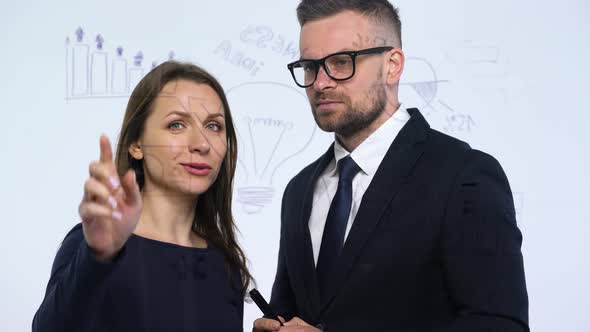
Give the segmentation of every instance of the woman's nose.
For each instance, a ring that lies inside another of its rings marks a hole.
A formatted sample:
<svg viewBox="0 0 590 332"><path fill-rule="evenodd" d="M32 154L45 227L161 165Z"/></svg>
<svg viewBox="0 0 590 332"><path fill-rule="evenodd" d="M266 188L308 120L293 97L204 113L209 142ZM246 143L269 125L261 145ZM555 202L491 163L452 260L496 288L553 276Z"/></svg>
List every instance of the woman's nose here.
<svg viewBox="0 0 590 332"><path fill-rule="evenodd" d="M191 152L208 153L210 149L210 145L209 138L205 134L204 129L195 129L191 135L189 143L189 149Z"/></svg>

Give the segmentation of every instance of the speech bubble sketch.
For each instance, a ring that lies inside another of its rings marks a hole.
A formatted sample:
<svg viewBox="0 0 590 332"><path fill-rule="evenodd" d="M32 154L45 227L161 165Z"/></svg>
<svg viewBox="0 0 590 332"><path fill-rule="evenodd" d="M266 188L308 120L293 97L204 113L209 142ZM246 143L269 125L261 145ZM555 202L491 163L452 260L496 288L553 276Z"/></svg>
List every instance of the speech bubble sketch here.
<svg viewBox="0 0 590 332"><path fill-rule="evenodd" d="M463 66L468 65L481 67L480 70L472 71L472 75L476 76L483 75L491 75L493 76L506 74L499 72L505 68L498 66L502 61L501 49L498 45L488 44L482 44L469 40L467 40L445 52L447 60L454 64Z"/></svg>
<svg viewBox="0 0 590 332"><path fill-rule="evenodd" d="M288 61L293 61L299 58L299 52L298 43L295 38L290 40L282 34L275 32L271 27L262 25L250 25L240 33L240 40L247 45L253 45L259 49L264 49L268 50L276 55L284 58Z"/></svg>
<svg viewBox="0 0 590 332"><path fill-rule="evenodd" d="M250 214L261 212L263 208L271 203L275 194L274 180L277 170L289 160L301 153L309 147L315 135L317 127L309 110L310 106L306 96L302 91L286 84L267 81L242 83L227 90L227 96L231 106L238 139L239 152L238 157L238 175L237 188L238 200L245 212ZM264 96L264 100L260 100L260 96Z"/></svg>
<svg viewBox="0 0 590 332"><path fill-rule="evenodd" d="M256 77L265 66L265 62L261 59L261 52L265 58L270 56L283 59L287 62L293 61L299 57L298 43L295 38L288 38L286 35L275 32L271 27L263 25L251 24L238 33L238 38L222 40L215 48L213 52L216 57L223 60L251 78Z"/></svg>
<svg viewBox="0 0 590 332"><path fill-rule="evenodd" d="M452 45L444 54L447 61L451 64L457 67L466 68L469 74L463 78L472 89L488 96L499 96L498 100L502 105L506 105L526 95L530 87L518 74L520 70L512 65L509 56L503 49L500 43L488 42L478 42L471 40L466 40L456 45Z"/></svg>

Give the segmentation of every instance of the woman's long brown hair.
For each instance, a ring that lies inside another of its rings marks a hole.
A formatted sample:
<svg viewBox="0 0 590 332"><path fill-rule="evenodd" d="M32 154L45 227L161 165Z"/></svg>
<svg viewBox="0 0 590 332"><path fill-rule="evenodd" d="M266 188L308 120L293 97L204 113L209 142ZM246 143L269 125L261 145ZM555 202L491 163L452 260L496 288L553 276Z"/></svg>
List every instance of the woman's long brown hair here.
<svg viewBox="0 0 590 332"><path fill-rule="evenodd" d="M227 138L227 150L217 178L210 188L200 196L197 203L198 207L193 224L193 231L223 250L229 269L240 272L241 290L244 296L252 277L248 270L245 256L236 239L236 228L232 214L232 189L237 160L237 140L228 102L222 87L213 76L201 68L193 64L173 61L167 61L152 69L138 84L130 96L120 133L115 161L118 173L122 177L130 167L135 171L138 184L141 190L144 185L143 161L134 159L129 152L129 147L139 139L144 129L146 120L151 112L154 101L164 86L169 82L180 80L188 80L196 83L210 86L217 94L222 101Z"/></svg>

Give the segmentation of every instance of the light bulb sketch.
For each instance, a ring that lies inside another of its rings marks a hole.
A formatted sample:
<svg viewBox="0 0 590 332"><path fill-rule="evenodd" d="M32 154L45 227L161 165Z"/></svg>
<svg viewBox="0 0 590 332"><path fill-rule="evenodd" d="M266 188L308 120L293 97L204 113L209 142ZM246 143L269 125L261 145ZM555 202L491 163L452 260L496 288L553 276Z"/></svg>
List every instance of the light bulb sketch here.
<svg viewBox="0 0 590 332"><path fill-rule="evenodd" d="M275 194L274 179L277 169L284 165L288 160L301 153L311 144L317 128L311 114L307 98L303 92L288 85L272 82L253 82L241 84L232 88L227 91L227 96L232 109L238 140L238 167L236 182L238 201L246 212L251 214L261 212L263 208L271 203ZM256 97L263 95L264 101Z"/></svg>

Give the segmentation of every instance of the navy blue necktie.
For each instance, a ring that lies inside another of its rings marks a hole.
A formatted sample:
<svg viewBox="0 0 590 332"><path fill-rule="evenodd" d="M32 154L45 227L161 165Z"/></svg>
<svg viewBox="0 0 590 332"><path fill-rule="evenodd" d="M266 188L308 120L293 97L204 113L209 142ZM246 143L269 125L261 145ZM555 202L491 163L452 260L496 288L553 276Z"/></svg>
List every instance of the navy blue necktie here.
<svg viewBox="0 0 590 332"><path fill-rule="evenodd" d="M354 177L360 169L353 159L349 155L338 162L339 178L337 191L331 203L323 233L321 245L316 270L320 288L320 293L324 292L331 279L333 266L342 249L348 220L351 208L352 200L352 181Z"/></svg>

